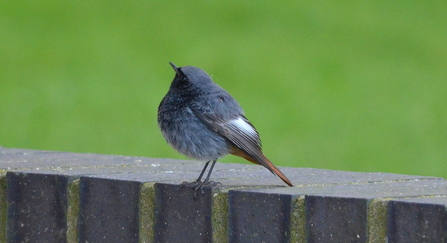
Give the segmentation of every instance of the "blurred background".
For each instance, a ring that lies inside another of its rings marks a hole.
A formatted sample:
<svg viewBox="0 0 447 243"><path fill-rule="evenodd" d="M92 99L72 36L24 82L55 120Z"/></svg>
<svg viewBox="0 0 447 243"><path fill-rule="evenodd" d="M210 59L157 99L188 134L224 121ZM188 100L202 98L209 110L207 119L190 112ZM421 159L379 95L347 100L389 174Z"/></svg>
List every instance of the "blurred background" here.
<svg viewBox="0 0 447 243"><path fill-rule="evenodd" d="M159 103L168 90L174 75L169 60L179 66L191 65L200 67L210 74L216 82L234 96L244 108L246 115L260 132L265 154L277 165L355 171L384 172L447 177L447 4L443 1L286 1L279 3L265 0L253 1L43 1L1 1L0 6L0 145L4 147L154 157L185 158L167 145L158 129L156 118ZM220 161L246 163L243 159L228 155Z"/></svg>

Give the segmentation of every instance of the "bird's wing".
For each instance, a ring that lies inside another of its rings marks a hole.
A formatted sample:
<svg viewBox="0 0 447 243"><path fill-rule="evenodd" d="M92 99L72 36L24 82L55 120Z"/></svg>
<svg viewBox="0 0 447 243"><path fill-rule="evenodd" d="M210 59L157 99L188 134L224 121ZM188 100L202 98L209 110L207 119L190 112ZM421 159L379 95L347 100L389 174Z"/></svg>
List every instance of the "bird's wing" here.
<svg viewBox="0 0 447 243"><path fill-rule="evenodd" d="M194 114L204 123L211 129L224 137L230 141L238 148L247 154L255 159L258 163L262 160L263 156L261 149L261 141L258 133L252 124L248 120L246 117L240 114L232 118L228 119L224 119L221 117L215 115L215 113L203 113L193 110Z"/></svg>
<svg viewBox="0 0 447 243"><path fill-rule="evenodd" d="M229 119L224 119L220 116L216 116L215 113L206 113L195 111L193 109L194 114L205 124L211 129L224 137L233 143L236 148L231 151L232 154L242 157L250 161L263 166L273 173L279 176L284 182L290 186L292 186L292 184L288 178L262 153L261 146L261 141L258 133L252 124L248 120L246 117L241 114Z"/></svg>

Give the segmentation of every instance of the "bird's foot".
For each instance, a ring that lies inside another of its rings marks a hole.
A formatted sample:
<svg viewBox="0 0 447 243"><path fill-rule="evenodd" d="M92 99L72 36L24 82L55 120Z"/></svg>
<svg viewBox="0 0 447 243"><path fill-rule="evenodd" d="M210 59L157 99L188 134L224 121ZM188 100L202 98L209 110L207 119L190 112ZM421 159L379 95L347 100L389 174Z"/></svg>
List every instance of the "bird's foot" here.
<svg viewBox="0 0 447 243"><path fill-rule="evenodd" d="M195 190L194 200L196 200L198 198L198 194L200 190L203 194L203 188L204 186L208 186L213 187L218 185L222 183L219 182L195 180L197 181L190 182L186 182L186 181L181 184L180 184L179 188L184 187L189 187Z"/></svg>

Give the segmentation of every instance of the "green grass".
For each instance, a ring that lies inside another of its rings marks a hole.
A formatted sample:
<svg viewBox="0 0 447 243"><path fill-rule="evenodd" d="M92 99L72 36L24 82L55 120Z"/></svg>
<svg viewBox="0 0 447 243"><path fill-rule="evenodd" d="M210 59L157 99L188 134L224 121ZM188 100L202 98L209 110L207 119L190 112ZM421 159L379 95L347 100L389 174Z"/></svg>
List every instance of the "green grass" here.
<svg viewBox="0 0 447 243"><path fill-rule="evenodd" d="M174 74L167 61L171 61L179 66L192 65L203 68L238 100L262 136L265 154L277 165L359 171L375 171L447 177L447 5L442 1L361 1L323 2L294 1L279 3L268 1L231 1L171 1L61 1L7 1L0 4L0 145L7 147L159 157L184 158L166 144L157 127L156 118L158 104L167 91ZM238 158L228 156L221 161L244 162Z"/></svg>

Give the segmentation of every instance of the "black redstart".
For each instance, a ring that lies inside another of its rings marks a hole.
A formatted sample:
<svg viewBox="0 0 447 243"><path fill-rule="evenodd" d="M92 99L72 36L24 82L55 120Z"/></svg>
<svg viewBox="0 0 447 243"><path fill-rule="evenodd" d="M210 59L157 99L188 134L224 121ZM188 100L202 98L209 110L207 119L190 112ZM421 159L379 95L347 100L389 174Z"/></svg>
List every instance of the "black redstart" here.
<svg viewBox="0 0 447 243"><path fill-rule="evenodd" d="M179 152L191 158L207 161L200 175L196 181L188 184L192 184L197 191L209 183L209 179L217 159L230 153L262 166L281 178L287 185L292 186L291 182L276 166L272 164L262 152L259 134L245 116L243 110L238 103L229 93L213 82L211 77L200 68L190 66L178 67L170 63L176 73L175 77L171 84L168 92L161 102L158 108L158 123L163 135L169 144ZM211 161L212 163L206 178L202 183L202 177Z"/></svg>

